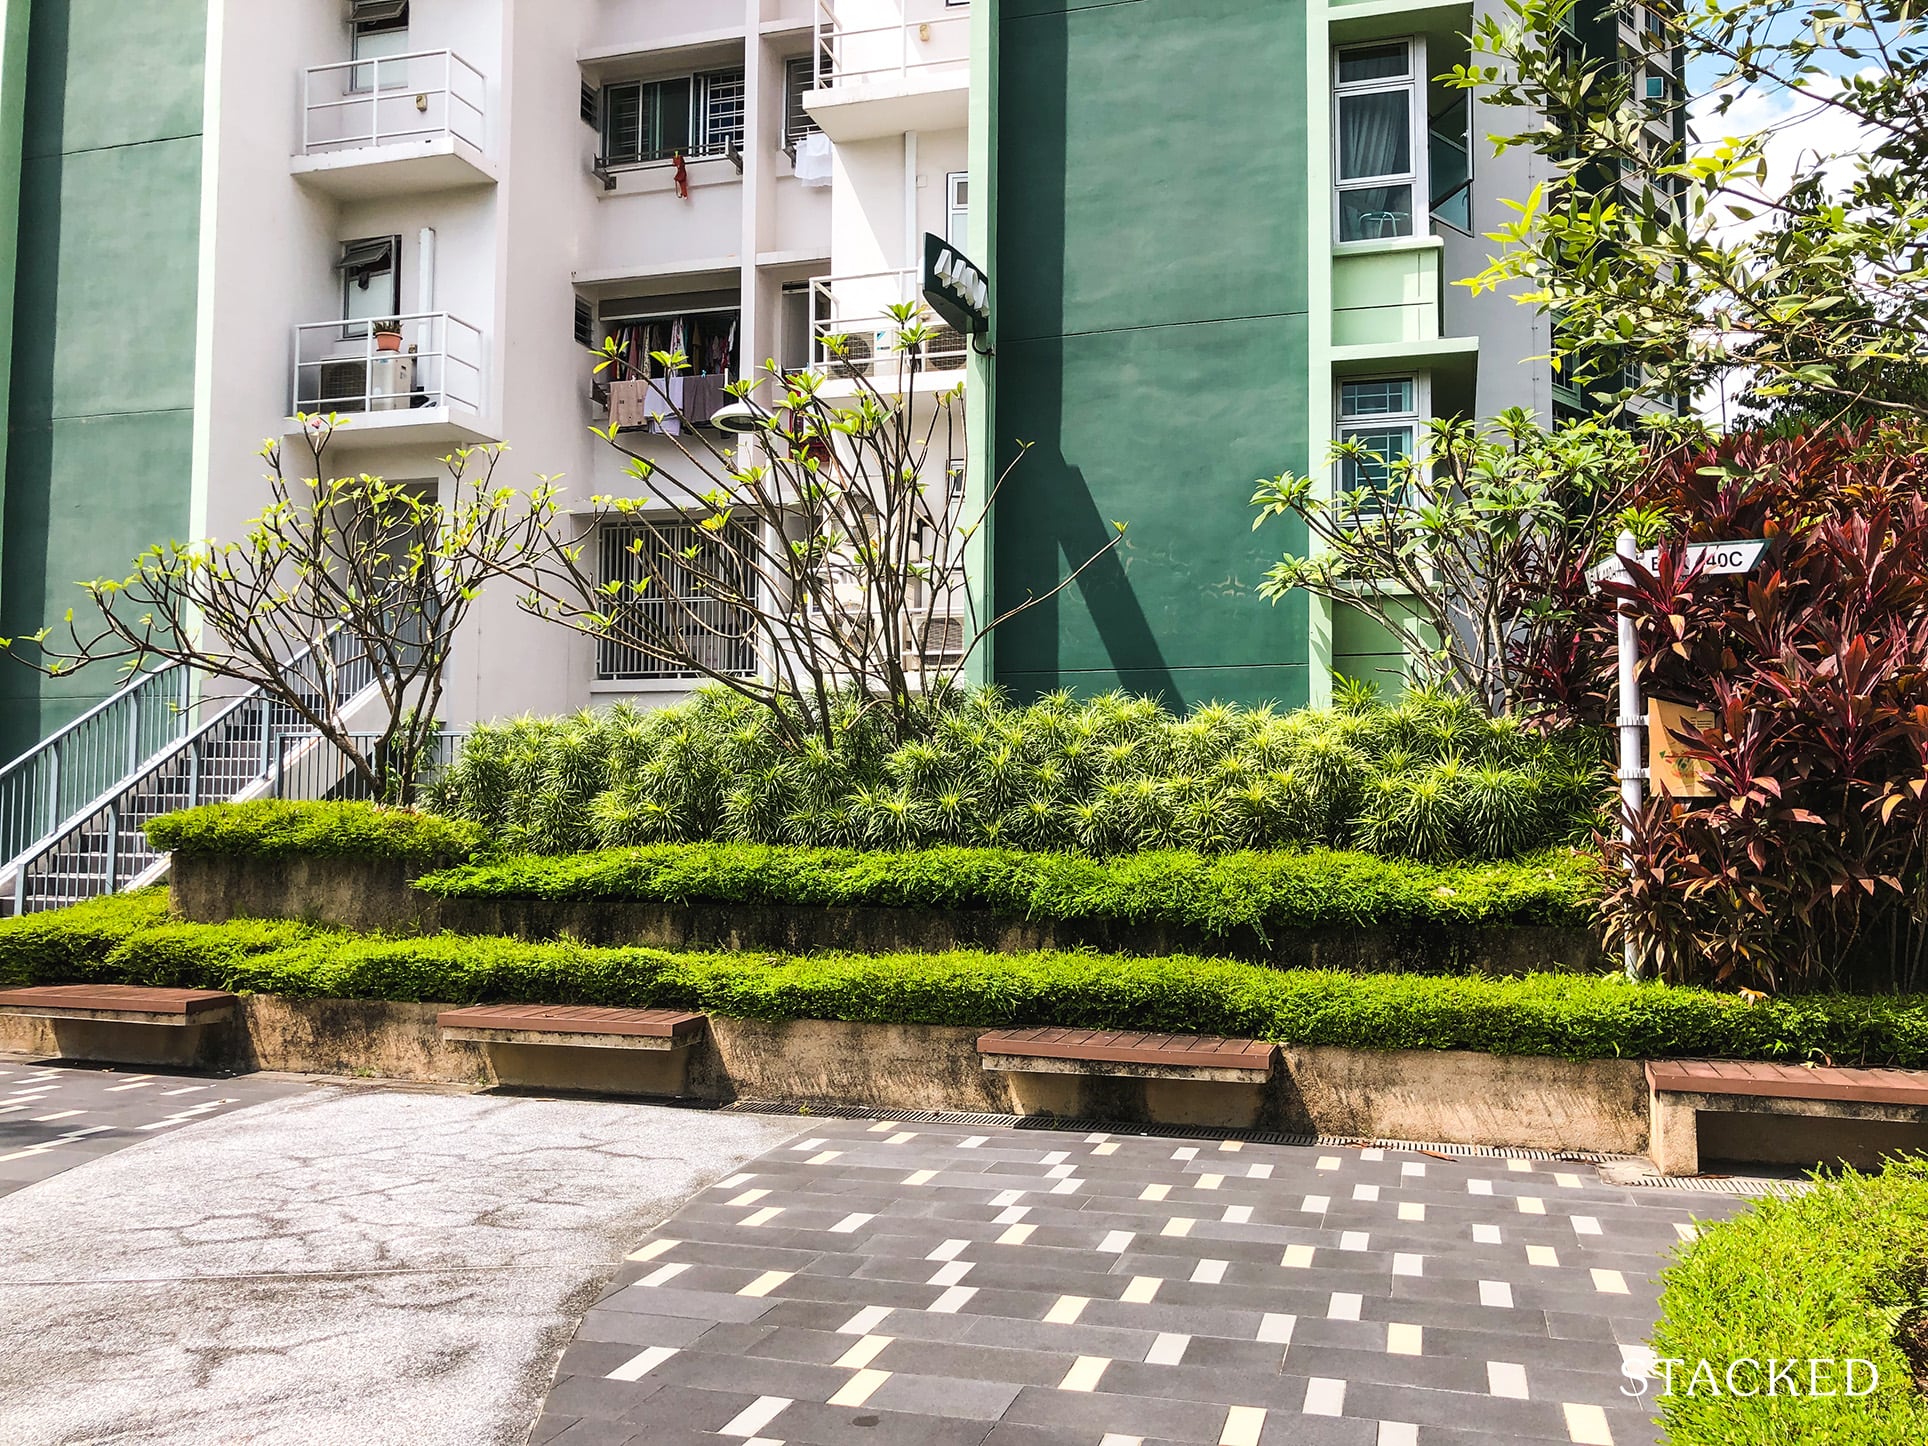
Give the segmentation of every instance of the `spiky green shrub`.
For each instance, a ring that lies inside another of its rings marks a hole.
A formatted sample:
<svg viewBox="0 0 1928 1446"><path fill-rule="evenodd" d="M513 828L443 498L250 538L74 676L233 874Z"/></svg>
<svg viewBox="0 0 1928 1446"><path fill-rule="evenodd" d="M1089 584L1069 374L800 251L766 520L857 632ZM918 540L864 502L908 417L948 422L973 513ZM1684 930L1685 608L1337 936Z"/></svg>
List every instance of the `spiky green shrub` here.
<svg viewBox="0 0 1928 1446"><path fill-rule="evenodd" d="M1282 847L1354 847L1396 858L1508 857L1590 835L1607 785L1598 741L1586 733L1547 738L1509 720L1488 720L1461 698L1417 691L1387 706L1362 689L1345 689L1337 707L1288 713L1210 703L1177 717L1152 701L1119 693L1083 700L1061 691L1016 707L995 690L960 691L931 705L925 737L897 745L855 699L839 700L833 715L835 745L815 736L787 746L765 710L724 692L706 692L679 706L651 711L627 705L550 720L521 719L478 727L437 789L436 807L482 826L497 848L544 854L668 842L726 841L894 849L954 845L1110 854L1167 848L1214 853Z"/></svg>

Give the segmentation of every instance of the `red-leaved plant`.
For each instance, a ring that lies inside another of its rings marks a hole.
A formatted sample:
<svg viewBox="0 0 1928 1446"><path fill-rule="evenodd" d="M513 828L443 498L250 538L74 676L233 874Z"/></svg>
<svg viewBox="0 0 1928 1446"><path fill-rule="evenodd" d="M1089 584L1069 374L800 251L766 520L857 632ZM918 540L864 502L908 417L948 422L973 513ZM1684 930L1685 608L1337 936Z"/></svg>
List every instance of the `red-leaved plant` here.
<svg viewBox="0 0 1928 1446"><path fill-rule="evenodd" d="M1675 737L1680 754L1700 761L1712 798L1650 797L1628 843L1606 842L1616 883L1602 906L1612 940L1632 940L1638 960L1662 977L1781 989L1847 986L1910 989L1921 986L1928 917L1928 529L1928 438L1868 429L1806 438L1732 437L1707 450L1657 459L1638 487L1637 503L1662 510L1671 526L1654 564L1574 605L1571 634L1542 642L1533 700L1550 714L1603 722L1614 668L1614 609L1625 604L1636 618L1642 693L1710 708L1714 725ZM1750 576L1712 576L1682 563L1685 542L1767 537L1767 554Z"/></svg>

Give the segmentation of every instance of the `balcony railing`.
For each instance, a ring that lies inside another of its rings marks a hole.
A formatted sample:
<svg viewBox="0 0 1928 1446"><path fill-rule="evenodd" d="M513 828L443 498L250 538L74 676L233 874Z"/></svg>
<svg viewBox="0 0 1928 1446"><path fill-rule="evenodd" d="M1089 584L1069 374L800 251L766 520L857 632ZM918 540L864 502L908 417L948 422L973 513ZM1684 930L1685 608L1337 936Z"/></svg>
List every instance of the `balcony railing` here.
<svg viewBox="0 0 1928 1446"><path fill-rule="evenodd" d="M881 25L856 25L839 20L837 0L816 0L815 49L822 88L932 77L951 70L961 82L969 77L969 13L960 6L953 14Z"/></svg>
<svg viewBox="0 0 1928 1446"><path fill-rule="evenodd" d="M890 315L890 307L917 301L918 273L912 269L845 276L818 277L812 280L812 331L811 366L835 376L871 376L885 383L895 378L903 359L899 351L900 324ZM922 368L934 371L957 371L966 365L967 339L925 310L917 322L931 331L920 347ZM827 337L843 337L844 351L839 355L827 344Z"/></svg>
<svg viewBox="0 0 1928 1446"><path fill-rule="evenodd" d="M382 323L337 320L299 325L295 328L291 410L308 413L389 413L456 406L478 413L482 407L484 350L481 330L444 312L398 316L399 347L385 349L374 328Z"/></svg>
<svg viewBox="0 0 1928 1446"><path fill-rule="evenodd" d="M482 72L449 50L436 50L315 66L304 71L303 155L317 155L352 149L452 137L482 151L485 140L485 84Z"/></svg>

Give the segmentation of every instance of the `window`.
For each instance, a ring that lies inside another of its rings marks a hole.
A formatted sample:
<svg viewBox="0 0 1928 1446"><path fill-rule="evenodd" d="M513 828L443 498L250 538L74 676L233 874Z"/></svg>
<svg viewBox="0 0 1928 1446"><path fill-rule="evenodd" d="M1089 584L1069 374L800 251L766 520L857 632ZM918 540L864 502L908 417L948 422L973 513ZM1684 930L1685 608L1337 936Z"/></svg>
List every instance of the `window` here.
<svg viewBox="0 0 1928 1446"><path fill-rule="evenodd" d="M594 308L591 302L578 296L574 303L573 328L573 337L577 345L592 349L595 345L594 318Z"/></svg>
<svg viewBox="0 0 1928 1446"><path fill-rule="evenodd" d="M598 541L600 581L622 585L622 595L609 605L612 635L597 640L597 680L612 681L689 678L703 674L657 655L665 652L700 661L715 672L750 676L757 670L751 613L740 599L754 598L755 532L743 523L731 523L716 531L685 520L655 523L617 522L602 525Z"/></svg>
<svg viewBox="0 0 1928 1446"><path fill-rule="evenodd" d="M606 86L600 104L604 164L614 166L668 160L679 152L689 156L719 155L742 144L745 108L744 70L738 69Z"/></svg>
<svg viewBox="0 0 1928 1446"><path fill-rule="evenodd" d="M1433 220L1469 235L1473 233L1470 105L1463 91L1428 121L1429 210Z"/></svg>
<svg viewBox="0 0 1928 1446"><path fill-rule="evenodd" d="M1338 240L1353 241L1414 235L1414 204L1419 148L1415 132L1416 90L1413 40L1399 40L1341 49L1336 55L1334 84L1335 178L1338 194Z"/></svg>
<svg viewBox="0 0 1928 1446"><path fill-rule="evenodd" d="M351 6L351 60L373 62L407 53L409 16L408 0L357 0ZM401 67L385 67L372 64L351 70L350 88L354 93L376 90L378 82L387 82L391 85L405 83Z"/></svg>
<svg viewBox="0 0 1928 1446"><path fill-rule="evenodd" d="M811 90L820 87L819 72L813 69L812 57L805 56L788 59L785 64L785 110L784 139L787 146L804 136L816 133L821 129L803 105L804 96Z"/></svg>
<svg viewBox="0 0 1928 1446"><path fill-rule="evenodd" d="M969 177L967 172L953 172L947 176L947 212L946 239L954 247L965 248L968 238Z"/></svg>
<svg viewBox="0 0 1928 1446"><path fill-rule="evenodd" d="M1378 504L1399 505L1398 487L1392 468L1413 456L1419 416L1419 379L1409 376L1341 382L1339 440L1360 447L1361 455L1341 460L1339 484L1346 493L1372 493ZM1361 508L1371 507L1374 502L1361 498Z"/></svg>
<svg viewBox="0 0 1928 1446"><path fill-rule="evenodd" d="M337 267L341 274L343 321L366 323L399 315L400 264L400 236L388 236L345 241ZM344 339L358 338L366 334L363 326L343 328Z"/></svg>

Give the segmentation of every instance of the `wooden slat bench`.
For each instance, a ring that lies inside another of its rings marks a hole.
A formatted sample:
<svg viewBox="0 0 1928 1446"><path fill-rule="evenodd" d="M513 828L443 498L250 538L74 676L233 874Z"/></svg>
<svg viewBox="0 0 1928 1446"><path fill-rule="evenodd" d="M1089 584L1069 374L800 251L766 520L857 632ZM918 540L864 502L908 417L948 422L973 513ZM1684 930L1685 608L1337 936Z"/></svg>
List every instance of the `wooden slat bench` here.
<svg viewBox="0 0 1928 1446"><path fill-rule="evenodd" d="M992 1030L976 1041L982 1070L1001 1074L1007 1082L1011 1100L1019 1114L1250 1128L1259 1121L1279 1057L1278 1046L1264 1041L1207 1036L1060 1028Z"/></svg>
<svg viewBox="0 0 1928 1446"><path fill-rule="evenodd" d="M482 1044L498 1084L672 1096L683 1092L687 1055L706 1033L706 1015L669 1009L632 1009L590 1006L490 1005L445 1010L436 1017L442 1039Z"/></svg>
<svg viewBox="0 0 1928 1446"><path fill-rule="evenodd" d="M1763 1062L1711 1060L1650 1061L1645 1068L1650 1090L1650 1156L1662 1174L1697 1174L1700 1168L1697 1111L1734 1112L1928 1124L1928 1071L1876 1068L1809 1067Z"/></svg>
<svg viewBox="0 0 1928 1446"><path fill-rule="evenodd" d="M1262 1041L1205 1036L1055 1028L993 1031L980 1036L977 1044L984 1070L1116 1076L1155 1079L1180 1078L1233 1083L1251 1083L1269 1077L1278 1057L1278 1045Z"/></svg>
<svg viewBox="0 0 1928 1446"><path fill-rule="evenodd" d="M33 986L0 990L0 1012L30 1017L149 1024L176 1027L222 1022L233 1017L237 996L224 991L90 984L86 985Z"/></svg>
<svg viewBox="0 0 1928 1446"><path fill-rule="evenodd" d="M226 991L101 984L16 987L0 991L0 1015L52 1021L56 1049L62 1057L125 1064L190 1066L202 1063L203 1048L211 1027L227 1024L237 1016L238 997Z"/></svg>

